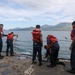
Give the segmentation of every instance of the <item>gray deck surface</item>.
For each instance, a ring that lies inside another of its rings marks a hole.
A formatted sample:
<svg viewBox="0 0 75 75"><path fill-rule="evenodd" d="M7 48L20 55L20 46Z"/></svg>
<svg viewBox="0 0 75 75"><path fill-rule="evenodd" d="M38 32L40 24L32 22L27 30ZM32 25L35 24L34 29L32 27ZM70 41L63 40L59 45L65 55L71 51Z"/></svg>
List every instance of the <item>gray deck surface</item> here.
<svg viewBox="0 0 75 75"><path fill-rule="evenodd" d="M0 75L25 75L24 72L24 71L28 69L32 64L31 58L21 59L17 59L17 56L9 57L11 56L7 57L6 57L4 53L4 58L2 59L0 59ZM42 66L38 66L38 62L35 64L33 66L34 71L33 72L31 75L73 75L75 74L71 74L66 71L68 69L70 69L70 62L66 61L62 61L67 65L65 67L61 65L57 65L57 66L53 68L48 67L46 66L50 63L48 62L43 62L43 65Z"/></svg>

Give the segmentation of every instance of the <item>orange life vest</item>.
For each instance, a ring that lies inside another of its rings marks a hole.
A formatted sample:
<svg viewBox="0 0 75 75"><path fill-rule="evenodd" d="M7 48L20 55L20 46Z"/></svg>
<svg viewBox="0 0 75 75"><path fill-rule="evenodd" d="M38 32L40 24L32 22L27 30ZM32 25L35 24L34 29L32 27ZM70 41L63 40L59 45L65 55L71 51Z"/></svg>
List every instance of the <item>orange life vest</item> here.
<svg viewBox="0 0 75 75"><path fill-rule="evenodd" d="M51 43L50 41L50 45L52 45L56 42L57 42L56 36L55 38L53 35L49 35L48 34L47 39L50 39Z"/></svg>
<svg viewBox="0 0 75 75"><path fill-rule="evenodd" d="M42 42L40 40L40 36L41 30L39 29L35 29L32 31L33 41L38 42Z"/></svg>
<svg viewBox="0 0 75 75"><path fill-rule="evenodd" d="M3 30L0 26L0 38L2 38Z"/></svg>
<svg viewBox="0 0 75 75"><path fill-rule="evenodd" d="M0 26L0 33L3 34L3 26Z"/></svg>
<svg viewBox="0 0 75 75"><path fill-rule="evenodd" d="M13 41L13 36L10 32L7 36L7 39L9 39Z"/></svg>
<svg viewBox="0 0 75 75"><path fill-rule="evenodd" d="M74 38L74 30L75 26L74 25L72 30L71 31L71 35L70 33L71 39L72 41Z"/></svg>

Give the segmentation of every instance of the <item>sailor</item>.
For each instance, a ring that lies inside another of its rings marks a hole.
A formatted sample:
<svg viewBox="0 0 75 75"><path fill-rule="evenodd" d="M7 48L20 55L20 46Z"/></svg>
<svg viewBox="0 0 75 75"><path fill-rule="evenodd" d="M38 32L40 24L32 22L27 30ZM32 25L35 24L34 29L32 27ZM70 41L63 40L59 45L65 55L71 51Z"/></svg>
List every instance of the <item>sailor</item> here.
<svg viewBox="0 0 75 75"><path fill-rule="evenodd" d="M0 57L4 57L1 55L3 43L2 41L3 31L3 24L0 24Z"/></svg>
<svg viewBox="0 0 75 75"><path fill-rule="evenodd" d="M43 65L42 64L42 52L41 54L43 42L42 39L42 34L40 29L40 25L36 25L36 28L32 31L33 43L33 52L32 63L35 64L36 62L35 63L37 52L38 54L39 66Z"/></svg>
<svg viewBox="0 0 75 75"><path fill-rule="evenodd" d="M70 47L71 53L70 61L71 69L66 71L70 72L68 73L72 73L75 74L75 20L73 23L72 21L72 25L71 38L72 42Z"/></svg>
<svg viewBox="0 0 75 75"><path fill-rule="evenodd" d="M7 38L7 42L6 40L7 44L6 55L7 57L9 53L9 48L10 50L10 56L14 56L13 53L14 55L13 48L13 42L14 38L12 37L17 36L18 38L18 35L13 33L13 32L9 33L8 32Z"/></svg>
<svg viewBox="0 0 75 75"><path fill-rule="evenodd" d="M50 52L50 64L46 66L49 67L53 67L57 65L56 63L57 61L59 49L59 46L58 41L56 37L50 34L47 36L47 44L46 49L49 50L48 53Z"/></svg>

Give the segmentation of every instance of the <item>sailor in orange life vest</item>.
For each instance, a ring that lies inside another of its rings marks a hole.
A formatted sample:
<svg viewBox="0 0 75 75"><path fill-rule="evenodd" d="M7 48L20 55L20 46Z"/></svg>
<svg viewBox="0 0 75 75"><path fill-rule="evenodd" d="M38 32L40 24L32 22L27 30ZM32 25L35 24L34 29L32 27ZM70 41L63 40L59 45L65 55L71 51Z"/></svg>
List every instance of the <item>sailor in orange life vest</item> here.
<svg viewBox="0 0 75 75"><path fill-rule="evenodd" d="M53 67L57 65L56 63L57 61L59 49L59 45L56 37L52 35L48 35L47 38L47 46L44 47L48 50L49 50L48 53L50 52L49 56L50 54L50 64L46 66L49 67Z"/></svg>
<svg viewBox="0 0 75 75"><path fill-rule="evenodd" d="M71 38L72 42L70 47L71 53L70 61L71 67L71 69L66 71L70 72L68 73L72 73L75 74L75 20L73 23L72 21L72 25Z"/></svg>
<svg viewBox="0 0 75 75"><path fill-rule="evenodd" d="M33 64L37 63L35 62L37 53L38 51L38 55L39 65L40 67L42 65L41 60L42 62L42 56L41 51L43 43L42 38L42 34L40 29L40 25L36 25L36 28L32 31L33 43L33 51L32 64Z"/></svg>
<svg viewBox="0 0 75 75"><path fill-rule="evenodd" d="M3 42L2 42L3 30L3 24L0 24L0 57L4 57L1 55Z"/></svg>
<svg viewBox="0 0 75 75"><path fill-rule="evenodd" d="M12 32L8 34L7 37L7 42L6 40L7 44L6 55L7 57L9 53L9 47L10 49L10 56L13 56L14 52L13 51L13 39L14 41L13 37L16 36L18 37L18 35L13 33L14 32Z"/></svg>

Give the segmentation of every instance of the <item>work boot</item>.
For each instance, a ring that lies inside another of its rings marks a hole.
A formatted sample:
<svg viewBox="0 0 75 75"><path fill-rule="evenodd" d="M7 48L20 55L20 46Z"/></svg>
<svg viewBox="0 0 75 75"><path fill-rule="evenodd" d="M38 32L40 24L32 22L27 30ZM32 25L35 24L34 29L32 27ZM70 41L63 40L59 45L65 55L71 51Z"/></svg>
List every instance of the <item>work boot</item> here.
<svg viewBox="0 0 75 75"><path fill-rule="evenodd" d="M1 55L1 51L0 53L0 57L5 57Z"/></svg>
<svg viewBox="0 0 75 75"><path fill-rule="evenodd" d="M16 56L14 55L9 55L12 56Z"/></svg>
<svg viewBox="0 0 75 75"><path fill-rule="evenodd" d="M54 66L56 67L57 65L55 62Z"/></svg>
<svg viewBox="0 0 75 75"><path fill-rule="evenodd" d="M8 56L8 54L5 55Z"/></svg>
<svg viewBox="0 0 75 75"><path fill-rule="evenodd" d="M75 74L75 70L71 69L66 71L73 74Z"/></svg>
<svg viewBox="0 0 75 75"><path fill-rule="evenodd" d="M46 66L48 67L52 67L53 69L54 65L50 65L52 64Z"/></svg>
<svg viewBox="0 0 75 75"><path fill-rule="evenodd" d="M34 61L33 60L32 64L36 64L38 62Z"/></svg>
<svg viewBox="0 0 75 75"><path fill-rule="evenodd" d="M42 63L39 63L39 66L42 66Z"/></svg>

